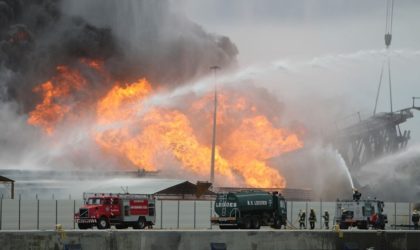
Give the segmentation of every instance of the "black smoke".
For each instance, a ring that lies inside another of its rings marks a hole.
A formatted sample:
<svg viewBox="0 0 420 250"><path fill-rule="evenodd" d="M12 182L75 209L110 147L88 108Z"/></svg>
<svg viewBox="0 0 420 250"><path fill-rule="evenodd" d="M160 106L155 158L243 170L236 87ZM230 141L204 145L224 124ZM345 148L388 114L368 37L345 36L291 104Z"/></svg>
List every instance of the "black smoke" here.
<svg viewBox="0 0 420 250"><path fill-rule="evenodd" d="M54 74L56 66L61 64L70 65L75 64L82 58L104 60L106 69L113 78L128 81L144 76L158 85L175 86L209 73L209 66L216 64L227 67L234 64L238 52L235 45L226 37L210 34L196 24L181 15L171 11L171 3L166 1L85 1L45 0L0 0L0 84L2 91L1 100L18 102L20 112L29 112L40 99L32 91L33 87L50 78ZM95 83L96 90L107 89L109 82ZM133 23L133 14L139 15L139 19Z"/></svg>
<svg viewBox="0 0 420 250"><path fill-rule="evenodd" d="M130 81L145 77L154 85L159 85L168 88L174 88L210 73L209 67L216 64L225 68L235 65L237 52L235 45L226 37L208 33L197 24L178 13L172 11L171 2L165 0L159 1L137 0L126 1L64 0L0 0L0 167L17 169L26 168L77 168L107 168L114 169L121 164L117 158L106 157L89 135L90 125L84 123L67 130L60 130L51 138L44 135L42 130L27 123L28 115L41 101L42 95L33 91L34 87L54 77L57 65L67 65L73 69L78 69L88 81L89 86L72 96L71 101L93 103L105 94L116 81ZM106 77L80 63L80 58L102 60ZM61 100L52 100L59 104Z"/></svg>

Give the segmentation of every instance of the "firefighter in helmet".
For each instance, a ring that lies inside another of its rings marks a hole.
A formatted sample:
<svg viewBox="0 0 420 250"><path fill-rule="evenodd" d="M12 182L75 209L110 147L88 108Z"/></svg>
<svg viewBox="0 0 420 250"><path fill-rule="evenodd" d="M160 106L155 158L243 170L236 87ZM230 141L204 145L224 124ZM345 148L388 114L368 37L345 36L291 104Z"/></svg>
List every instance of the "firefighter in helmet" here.
<svg viewBox="0 0 420 250"><path fill-rule="evenodd" d="M361 197L361 193L355 188L354 187L353 194L353 200L358 201L359 201Z"/></svg>
<svg viewBox="0 0 420 250"><path fill-rule="evenodd" d="M413 223L415 231L416 230L418 230L419 224L420 216L417 211L418 210L414 210L412 214L412 218L411 219Z"/></svg>
<svg viewBox="0 0 420 250"><path fill-rule="evenodd" d="M324 224L326 229L329 229L329 214L327 210L326 209L323 216L322 216L324 220Z"/></svg>
<svg viewBox="0 0 420 250"><path fill-rule="evenodd" d="M310 211L309 220L310 224L310 228L311 230L314 229L316 220L316 216L315 212L313 208L311 208Z"/></svg>
<svg viewBox="0 0 420 250"><path fill-rule="evenodd" d="M300 229L306 229L306 215L305 211L300 210L299 213L299 225Z"/></svg>

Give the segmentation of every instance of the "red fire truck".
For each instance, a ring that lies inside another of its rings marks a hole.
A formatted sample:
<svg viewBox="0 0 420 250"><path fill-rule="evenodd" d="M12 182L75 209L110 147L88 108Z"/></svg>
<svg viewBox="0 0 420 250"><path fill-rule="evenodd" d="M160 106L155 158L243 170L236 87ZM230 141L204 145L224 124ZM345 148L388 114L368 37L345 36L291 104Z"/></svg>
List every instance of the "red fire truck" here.
<svg viewBox="0 0 420 250"><path fill-rule="evenodd" d="M75 214L75 221L78 225L79 229L87 229L95 226L99 229L106 229L113 225L118 229L122 229L132 227L135 229L144 229L145 227L152 228L155 222L155 199L153 195L135 194L120 194L84 193L85 204L80 208L78 213Z"/></svg>

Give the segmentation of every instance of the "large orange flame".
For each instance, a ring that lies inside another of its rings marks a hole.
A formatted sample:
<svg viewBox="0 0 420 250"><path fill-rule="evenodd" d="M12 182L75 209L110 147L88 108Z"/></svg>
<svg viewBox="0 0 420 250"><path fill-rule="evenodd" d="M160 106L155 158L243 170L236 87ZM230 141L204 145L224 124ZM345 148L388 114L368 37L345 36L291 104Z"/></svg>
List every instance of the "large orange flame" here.
<svg viewBox="0 0 420 250"><path fill-rule="evenodd" d="M58 74L50 80L34 88L34 92L42 94L43 100L41 104L36 105L35 110L29 113L28 123L32 125L42 127L47 134L52 134L56 126L70 109L71 101L71 97L70 95L72 91L82 89L86 84L86 80L82 77L78 71L70 69L66 66L58 66L56 69Z"/></svg>
<svg viewBox="0 0 420 250"><path fill-rule="evenodd" d="M285 130L276 128L263 116L256 116L242 121L241 125L232 133L226 141L222 142L222 146L225 150L230 163L233 168L242 174L247 184L253 187L286 187L286 180L280 175L278 171L267 165L266 161L271 158L287 152L295 150L303 146L302 143L295 134L288 134Z"/></svg>
<svg viewBox="0 0 420 250"><path fill-rule="evenodd" d="M153 93L150 83L144 78L131 83L116 83L103 97L95 101L96 115L93 138L104 151L117 156L133 165L146 170L158 170L166 167L163 158L168 156L179 164L183 170L201 176L208 176L211 155L210 138L212 110L212 94L206 95L188 104L190 108L158 107L147 104ZM298 135L286 129L278 127L255 105L245 97L237 93L224 92L219 95L218 130L215 165L217 174L224 177L226 182L219 185L233 185L238 181L252 187L286 187L286 181L279 171L267 163L269 159L302 147L303 143ZM64 120L68 113L72 113L71 97L74 92L87 87L86 79L76 71L61 65L58 69L58 75L33 90L42 95L43 101L29 114L28 123L43 128L46 133L52 134L57 125ZM102 64L84 60L85 64L99 72L103 72Z"/></svg>

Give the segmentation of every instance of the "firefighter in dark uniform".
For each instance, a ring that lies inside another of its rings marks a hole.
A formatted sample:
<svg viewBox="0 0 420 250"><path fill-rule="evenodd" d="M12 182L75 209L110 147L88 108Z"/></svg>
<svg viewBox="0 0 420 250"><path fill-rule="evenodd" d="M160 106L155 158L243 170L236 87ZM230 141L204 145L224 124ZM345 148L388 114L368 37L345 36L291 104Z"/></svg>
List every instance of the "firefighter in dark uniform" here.
<svg viewBox="0 0 420 250"><path fill-rule="evenodd" d="M316 220L316 216L315 212L313 208L311 208L309 217L310 227L311 230L314 229Z"/></svg>
<svg viewBox="0 0 420 250"><path fill-rule="evenodd" d="M412 220L414 227L415 230L418 230L419 220L420 220L420 216L417 211L418 210L414 210L412 216L411 220Z"/></svg>
<svg viewBox="0 0 420 250"><path fill-rule="evenodd" d="M328 211L325 211L323 216L325 228L328 229L329 229L329 215Z"/></svg>
<svg viewBox="0 0 420 250"><path fill-rule="evenodd" d="M305 225L306 219L306 215L305 211L300 210L299 215L299 223L300 229L306 229L306 223Z"/></svg>
<svg viewBox="0 0 420 250"><path fill-rule="evenodd" d="M354 189L353 192L353 200L358 201L359 201L361 197L361 193L356 189Z"/></svg>

